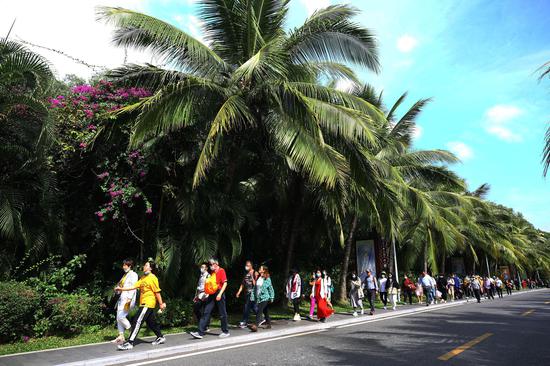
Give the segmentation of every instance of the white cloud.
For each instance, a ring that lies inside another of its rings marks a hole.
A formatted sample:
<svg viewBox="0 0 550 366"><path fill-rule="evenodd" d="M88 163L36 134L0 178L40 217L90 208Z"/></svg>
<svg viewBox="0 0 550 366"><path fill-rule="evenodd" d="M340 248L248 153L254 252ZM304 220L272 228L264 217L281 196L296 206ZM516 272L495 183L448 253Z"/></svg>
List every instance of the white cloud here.
<svg viewBox="0 0 550 366"><path fill-rule="evenodd" d="M343 79L340 79L336 82L335 89L345 92L350 92L356 85L352 80L341 78Z"/></svg>
<svg viewBox="0 0 550 366"><path fill-rule="evenodd" d="M300 1L304 7L305 5L306 11L307 9L308 16L312 15L316 10L328 7L330 4L330 0L300 0Z"/></svg>
<svg viewBox="0 0 550 366"><path fill-rule="evenodd" d="M423 128L419 125L417 124L414 129L412 133L412 138L415 140L417 140L421 138L423 132Z"/></svg>
<svg viewBox="0 0 550 366"><path fill-rule="evenodd" d="M396 45L399 51L403 53L408 53L412 51L418 44L418 40L414 37L410 35L406 34L398 38Z"/></svg>
<svg viewBox="0 0 550 366"><path fill-rule="evenodd" d="M187 32L196 39L205 44L209 44L203 39L203 28L204 22L195 16L193 15L178 14L172 17L176 22L182 29L183 31Z"/></svg>
<svg viewBox="0 0 550 366"><path fill-rule="evenodd" d="M471 159L474 155L474 153L471 147L470 147L464 143L459 141L453 141L448 143L447 142L447 146L451 152L453 152L456 156L462 160L466 160Z"/></svg>
<svg viewBox="0 0 550 366"><path fill-rule="evenodd" d="M500 139L509 142L518 142L522 141L522 136L518 133L514 131L513 120L522 115L523 111L518 107L511 105L496 105L486 110L484 125L486 131L491 134L496 136Z"/></svg>
<svg viewBox="0 0 550 366"><path fill-rule="evenodd" d="M105 5L105 0L98 0L76 1L72 0L44 1L20 0L10 2L8 6L3 6L0 16L0 34L5 35L14 19L17 21L10 36L15 40L22 39L29 42L58 50L91 64L112 67L119 65L124 61L125 55L124 50L111 45L112 33L112 28L103 23L96 20L95 7L101 5ZM93 74L93 70L61 55L35 47L30 47L35 51L46 56L54 66L59 76L73 73L87 78ZM133 10L144 11L147 0L109 0L107 5L125 7ZM128 62L151 62L150 56L128 51Z"/></svg>

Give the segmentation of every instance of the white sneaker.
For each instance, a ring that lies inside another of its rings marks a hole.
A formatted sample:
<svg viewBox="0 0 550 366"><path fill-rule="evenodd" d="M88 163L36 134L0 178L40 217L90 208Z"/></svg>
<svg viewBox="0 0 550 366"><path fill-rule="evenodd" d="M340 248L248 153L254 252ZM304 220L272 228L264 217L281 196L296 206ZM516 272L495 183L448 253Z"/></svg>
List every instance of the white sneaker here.
<svg viewBox="0 0 550 366"><path fill-rule="evenodd" d="M361 310L361 315L364 315L364 309Z"/></svg>
<svg viewBox="0 0 550 366"><path fill-rule="evenodd" d="M118 349L123 351L125 350L129 350L133 349L133 345L131 343L127 342L123 343L125 344L119 345L117 347Z"/></svg>
<svg viewBox="0 0 550 366"><path fill-rule="evenodd" d="M156 346L157 345L164 344L166 340L164 336L163 336L156 338L155 341L152 342L152 345Z"/></svg>
<svg viewBox="0 0 550 366"><path fill-rule="evenodd" d="M392 309L393 310L395 311L396 310L396 306L393 306Z"/></svg>
<svg viewBox="0 0 550 366"><path fill-rule="evenodd" d="M261 326L266 323L266 320L265 319L261 321L258 325L258 327Z"/></svg>
<svg viewBox="0 0 550 366"><path fill-rule="evenodd" d="M300 321L301 319L300 314L296 313L294 316L293 321Z"/></svg>
<svg viewBox="0 0 550 366"><path fill-rule="evenodd" d="M196 332L190 332L190 335L196 339L202 339L203 337L203 336L199 334L201 333Z"/></svg>
<svg viewBox="0 0 550 366"><path fill-rule="evenodd" d="M355 317L359 316L358 315L358 314L355 310L353 313L354 318Z"/></svg>
<svg viewBox="0 0 550 366"><path fill-rule="evenodd" d="M387 307L385 306L382 308L385 310L387 310Z"/></svg>
<svg viewBox="0 0 550 366"><path fill-rule="evenodd" d="M244 322L240 322L238 326L239 326L239 328L243 329L247 327L247 324Z"/></svg>
<svg viewBox="0 0 550 366"><path fill-rule="evenodd" d="M230 333L229 332L225 333L223 331L220 335L219 333L219 338L225 338L230 336Z"/></svg>

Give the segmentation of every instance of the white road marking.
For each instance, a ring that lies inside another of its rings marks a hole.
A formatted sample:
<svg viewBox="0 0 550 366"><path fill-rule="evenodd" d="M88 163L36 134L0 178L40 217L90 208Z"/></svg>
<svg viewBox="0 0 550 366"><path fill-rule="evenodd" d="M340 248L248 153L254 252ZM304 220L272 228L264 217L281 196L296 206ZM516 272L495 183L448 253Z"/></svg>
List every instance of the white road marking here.
<svg viewBox="0 0 550 366"><path fill-rule="evenodd" d="M216 352L259 344L262 343L270 342L289 338L302 336L326 331L326 329L317 330L284 336L268 339L261 340L240 344L218 348L207 350L195 352L187 354L173 356L165 358L130 364L127 366L138 366L154 364L162 362L191 357L204 354Z"/></svg>

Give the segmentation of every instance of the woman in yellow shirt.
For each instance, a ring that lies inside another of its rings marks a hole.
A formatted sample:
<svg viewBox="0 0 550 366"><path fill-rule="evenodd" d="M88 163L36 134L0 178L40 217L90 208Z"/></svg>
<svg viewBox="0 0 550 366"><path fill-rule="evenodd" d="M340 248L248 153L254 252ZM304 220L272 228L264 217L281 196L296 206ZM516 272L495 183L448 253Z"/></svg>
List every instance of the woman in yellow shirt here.
<svg viewBox="0 0 550 366"><path fill-rule="evenodd" d="M144 320L148 327L154 332L157 337L151 344L156 345L165 343L165 339L156 320L155 313L155 309L158 301L160 310L164 310L167 304L162 301L158 279L154 273L156 270L156 264L151 261L147 261L143 267L144 275L131 287L118 287L114 289L117 291L131 291L136 289L140 290L139 310L133 321L131 335L127 342L118 346L118 350L128 350L133 348L134 342Z"/></svg>

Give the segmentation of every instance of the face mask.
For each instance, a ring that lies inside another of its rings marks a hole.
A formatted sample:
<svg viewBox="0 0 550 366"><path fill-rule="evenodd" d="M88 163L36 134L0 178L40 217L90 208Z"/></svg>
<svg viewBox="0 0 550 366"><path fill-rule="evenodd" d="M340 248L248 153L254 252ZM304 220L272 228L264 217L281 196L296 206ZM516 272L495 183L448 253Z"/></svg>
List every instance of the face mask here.
<svg viewBox="0 0 550 366"><path fill-rule="evenodd" d="M152 272L150 271L144 271L145 276L146 275L148 275Z"/></svg>
<svg viewBox="0 0 550 366"><path fill-rule="evenodd" d="M213 266L211 266L209 267L211 271L215 271L214 270Z"/></svg>
<svg viewBox="0 0 550 366"><path fill-rule="evenodd" d="M318 278L321 277L321 273L316 273L316 277Z"/></svg>
<svg viewBox="0 0 550 366"><path fill-rule="evenodd" d="M352 275L352 279L356 279L357 278L356 275Z"/></svg>
<svg viewBox="0 0 550 366"><path fill-rule="evenodd" d="M128 268L123 270L125 271L123 272L128 273L130 270L130 268Z"/></svg>
<svg viewBox="0 0 550 366"><path fill-rule="evenodd" d="M200 270L201 274L203 274L207 272L208 271L204 268L201 268Z"/></svg>
<svg viewBox="0 0 550 366"><path fill-rule="evenodd" d="M245 271L247 271L247 272L251 270L251 268L247 266L245 266Z"/></svg>
<svg viewBox="0 0 550 366"><path fill-rule="evenodd" d="M382 278L385 278L387 276L383 275L382 274Z"/></svg>

